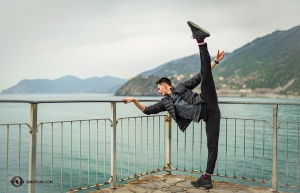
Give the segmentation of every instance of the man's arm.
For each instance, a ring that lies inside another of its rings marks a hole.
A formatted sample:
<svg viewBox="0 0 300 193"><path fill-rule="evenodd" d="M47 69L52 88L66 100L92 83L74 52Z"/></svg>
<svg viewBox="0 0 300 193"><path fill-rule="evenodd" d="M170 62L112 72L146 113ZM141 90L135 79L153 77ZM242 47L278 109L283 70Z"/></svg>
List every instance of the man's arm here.
<svg viewBox="0 0 300 193"><path fill-rule="evenodd" d="M225 54L224 51L221 51L220 53L219 49L215 58L211 63L211 69L212 69L223 59Z"/></svg>
<svg viewBox="0 0 300 193"><path fill-rule="evenodd" d="M161 101L158 102L154 104L147 107L138 101L137 99L133 98L129 97L131 98L125 98L121 99L124 100L124 103L127 104L131 102L132 102L144 113L148 115L152 114L156 114L163 111L167 111L166 110L164 106Z"/></svg>
<svg viewBox="0 0 300 193"><path fill-rule="evenodd" d="M192 90L201 83L201 75L199 72L197 75L190 79L186 81L182 82L175 87L178 88L179 88L179 90L189 89Z"/></svg>
<svg viewBox="0 0 300 193"><path fill-rule="evenodd" d="M217 64L214 59L211 63L211 71Z"/></svg>
<svg viewBox="0 0 300 193"><path fill-rule="evenodd" d="M121 99L124 100L124 104L129 104L127 103L133 102L136 106L137 107L142 111L146 110L145 109L145 105L144 105L137 100L138 99L132 98L125 98Z"/></svg>

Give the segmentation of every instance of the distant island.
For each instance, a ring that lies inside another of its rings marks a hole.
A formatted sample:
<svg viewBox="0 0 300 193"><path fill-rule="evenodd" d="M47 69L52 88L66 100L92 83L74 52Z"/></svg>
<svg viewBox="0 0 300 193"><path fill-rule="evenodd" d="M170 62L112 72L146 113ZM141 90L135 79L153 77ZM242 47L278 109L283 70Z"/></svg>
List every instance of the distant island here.
<svg viewBox="0 0 300 193"><path fill-rule="evenodd" d="M297 26L285 31L278 30L263 37L257 38L253 41L230 53L226 53L224 59L217 65L213 71L214 79L219 96L261 97L282 98L300 98L300 26ZM185 57L174 60L161 65L151 70L141 73L124 84L121 88L116 91L116 95L121 96L125 95L130 96L157 96L157 89L155 83L158 78L164 76L170 78L175 85L192 77L199 72L199 65L200 63L199 54L195 54L190 56Z"/></svg>
<svg viewBox="0 0 300 193"><path fill-rule="evenodd" d="M128 79L123 79L110 76L88 78L83 80L78 78L74 76L65 76L58 79L53 80L43 79L23 80L18 83L10 88L2 91L1 94L22 94L53 93L113 93L121 87Z"/></svg>

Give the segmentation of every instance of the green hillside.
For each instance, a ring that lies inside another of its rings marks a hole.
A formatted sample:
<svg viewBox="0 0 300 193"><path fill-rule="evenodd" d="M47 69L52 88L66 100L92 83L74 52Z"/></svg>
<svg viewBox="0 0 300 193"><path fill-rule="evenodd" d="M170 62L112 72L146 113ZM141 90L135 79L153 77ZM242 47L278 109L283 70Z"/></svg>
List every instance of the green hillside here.
<svg viewBox="0 0 300 193"><path fill-rule="evenodd" d="M213 71L215 82L219 93L235 93L245 92L250 93L292 95L300 95L300 25L289 30L283 31L276 31L268 35L256 39L231 53L226 53L224 59ZM157 95L155 82L159 77L166 76L172 79L175 85L180 82L188 79L199 71L199 65L200 61L198 53L166 63L154 69L144 72L130 80L117 91L115 95Z"/></svg>
<svg viewBox="0 0 300 193"><path fill-rule="evenodd" d="M280 91L281 94L294 93L300 93L300 81L299 77L300 73L300 25L287 31L277 31L271 34L261 38L258 38L252 42L233 52L232 56L222 63L222 64L214 73L218 76L223 76L230 85L230 80L235 79L235 86L240 89L244 84L248 88L254 89L259 88L268 88L280 90L279 88L286 86L289 82L293 83L285 89Z"/></svg>

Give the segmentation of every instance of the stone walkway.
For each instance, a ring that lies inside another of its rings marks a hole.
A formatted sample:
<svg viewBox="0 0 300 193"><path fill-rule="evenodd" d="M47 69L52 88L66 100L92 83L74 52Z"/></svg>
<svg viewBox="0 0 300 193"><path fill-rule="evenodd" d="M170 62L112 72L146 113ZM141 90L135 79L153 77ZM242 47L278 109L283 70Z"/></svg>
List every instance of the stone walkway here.
<svg viewBox="0 0 300 193"><path fill-rule="evenodd" d="M171 193L205 193L209 192L214 193L268 193L272 192L267 187L255 186L250 186L221 181L213 181L214 188L208 190L201 188L196 188L191 185L190 182L198 179L192 176L172 175L154 175L152 176L145 177L140 180L131 181L124 185L120 185L115 189L108 188L101 190L92 191L91 193L162 193L166 192Z"/></svg>

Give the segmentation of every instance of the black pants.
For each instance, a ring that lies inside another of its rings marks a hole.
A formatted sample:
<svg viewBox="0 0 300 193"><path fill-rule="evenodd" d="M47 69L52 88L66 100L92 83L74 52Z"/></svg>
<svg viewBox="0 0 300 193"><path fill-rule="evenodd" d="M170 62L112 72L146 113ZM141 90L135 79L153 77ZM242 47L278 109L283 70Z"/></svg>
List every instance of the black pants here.
<svg viewBox="0 0 300 193"><path fill-rule="evenodd" d="M207 146L208 150L208 157L207 164L206 173L213 174L218 153L218 145L220 126L220 110L218 104L218 100L215 86L211 70L211 59L209 53L207 49L207 44L199 45L200 52L201 66L201 95L205 102L203 106L203 110L205 115L204 120L206 123Z"/></svg>

